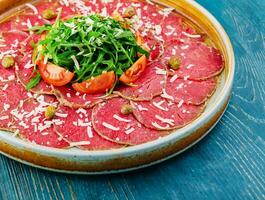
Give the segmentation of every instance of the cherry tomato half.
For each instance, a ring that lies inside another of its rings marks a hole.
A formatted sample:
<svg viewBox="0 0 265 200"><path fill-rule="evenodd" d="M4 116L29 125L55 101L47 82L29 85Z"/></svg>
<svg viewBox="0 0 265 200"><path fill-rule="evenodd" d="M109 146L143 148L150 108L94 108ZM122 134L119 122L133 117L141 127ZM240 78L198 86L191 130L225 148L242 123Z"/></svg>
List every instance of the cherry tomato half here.
<svg viewBox="0 0 265 200"><path fill-rule="evenodd" d="M38 68L41 76L44 81L55 86L62 86L67 84L71 81L75 74L67 70L66 69L51 63L44 64L44 62L42 59L41 61L37 61Z"/></svg>
<svg viewBox="0 0 265 200"><path fill-rule="evenodd" d="M101 93L108 91L107 90L112 88L115 82L116 78L114 71L109 71L111 72L106 72L101 74L101 75L94 77L80 83L76 83L72 84L72 87L77 91L81 93L86 93L90 94Z"/></svg>
<svg viewBox="0 0 265 200"><path fill-rule="evenodd" d="M122 82L126 84L130 84L133 83L141 76L145 69L147 64L147 59L145 55L144 55L140 57L127 71L123 73L119 79Z"/></svg>

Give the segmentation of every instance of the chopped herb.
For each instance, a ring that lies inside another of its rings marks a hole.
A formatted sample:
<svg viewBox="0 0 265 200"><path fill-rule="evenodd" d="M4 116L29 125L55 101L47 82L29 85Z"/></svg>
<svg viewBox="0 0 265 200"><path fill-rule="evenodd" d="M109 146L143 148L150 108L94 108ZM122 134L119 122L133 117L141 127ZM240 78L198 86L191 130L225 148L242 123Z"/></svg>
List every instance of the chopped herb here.
<svg viewBox="0 0 265 200"><path fill-rule="evenodd" d="M38 72L30 81L26 86L26 90L29 90L35 87L36 86L37 86L41 79L41 76Z"/></svg>

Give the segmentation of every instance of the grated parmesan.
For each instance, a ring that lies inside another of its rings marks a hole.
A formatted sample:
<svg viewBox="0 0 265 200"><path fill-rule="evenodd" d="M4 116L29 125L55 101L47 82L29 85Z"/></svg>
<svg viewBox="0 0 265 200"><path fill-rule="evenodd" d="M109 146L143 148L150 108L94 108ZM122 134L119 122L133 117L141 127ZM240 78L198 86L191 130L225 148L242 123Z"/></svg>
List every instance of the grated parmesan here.
<svg viewBox="0 0 265 200"><path fill-rule="evenodd" d="M91 126L87 126L87 134L89 138L93 138L93 134Z"/></svg>
<svg viewBox="0 0 265 200"><path fill-rule="evenodd" d="M29 3L24 4L31 9L33 10L35 16L36 14L37 16L38 12L37 8L33 5Z"/></svg>
<svg viewBox="0 0 265 200"><path fill-rule="evenodd" d="M161 126L155 122L152 122L152 125L156 128L161 129L159 130L164 130L169 128L169 127L168 123L165 127Z"/></svg>
<svg viewBox="0 0 265 200"><path fill-rule="evenodd" d="M183 31L182 34L188 37L193 38L200 38L202 36L200 35L196 35L190 34L186 32Z"/></svg>
<svg viewBox="0 0 265 200"><path fill-rule="evenodd" d="M161 95L161 97L166 98L164 99L168 99L174 101L174 97L166 93L166 91L164 87L163 90L161 91L163 91Z"/></svg>
<svg viewBox="0 0 265 200"><path fill-rule="evenodd" d="M107 128L114 131L118 131L121 129L119 127L115 127L112 125L105 122L103 122L102 125Z"/></svg>
<svg viewBox="0 0 265 200"><path fill-rule="evenodd" d="M135 127L134 129L133 127L125 131L125 134L129 135L130 134L135 131Z"/></svg>
<svg viewBox="0 0 265 200"><path fill-rule="evenodd" d="M121 117L116 114L114 114L113 117L115 119L122 122L127 122L128 123L132 121Z"/></svg>
<svg viewBox="0 0 265 200"><path fill-rule="evenodd" d="M172 119L168 119L160 117L162 116L156 115L155 114L155 118L159 120L163 123L170 124L168 125L174 126L175 124L174 125L174 120Z"/></svg>
<svg viewBox="0 0 265 200"><path fill-rule="evenodd" d="M154 106L161 110L166 111L170 110L167 108L165 108L161 106L165 101L166 100L163 100L159 102L152 102Z"/></svg>

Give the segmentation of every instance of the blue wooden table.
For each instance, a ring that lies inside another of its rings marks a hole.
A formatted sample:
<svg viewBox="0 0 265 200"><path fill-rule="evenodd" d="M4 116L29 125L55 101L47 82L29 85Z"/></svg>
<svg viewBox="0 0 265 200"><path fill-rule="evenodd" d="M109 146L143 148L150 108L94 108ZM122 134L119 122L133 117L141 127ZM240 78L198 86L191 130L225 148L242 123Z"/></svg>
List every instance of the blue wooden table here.
<svg viewBox="0 0 265 200"><path fill-rule="evenodd" d="M7 200L20 199L24 200L53 199L79 199L84 200L89 199L108 199L158 200L163 199L168 200L185 199L189 200L194 199L265 199L265 0L197 0L219 20L229 34L235 49L236 61L236 74L232 98L227 111L214 130L202 141L186 152L164 163L145 169L123 174L103 176L83 176L59 174L44 171L29 167L4 157L0 155L0 199Z"/></svg>

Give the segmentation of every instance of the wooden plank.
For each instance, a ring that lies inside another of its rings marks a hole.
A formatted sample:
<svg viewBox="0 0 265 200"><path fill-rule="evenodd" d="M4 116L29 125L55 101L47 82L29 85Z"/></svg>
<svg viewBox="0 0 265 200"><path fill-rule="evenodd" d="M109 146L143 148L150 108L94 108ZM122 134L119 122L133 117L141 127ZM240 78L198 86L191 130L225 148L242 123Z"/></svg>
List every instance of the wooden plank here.
<svg viewBox="0 0 265 200"><path fill-rule="evenodd" d="M227 111L221 120L208 137L186 152L164 163L145 169L123 174L103 176L82 176L58 174L35 169L18 163L0 155L0 199L6 200L21 199L25 200L30 199L40 200L45 199L114 199L130 199L134 200L143 199L148 200L173 199L256 199L265 199L265 88L265 70L264 66L265 60L265 30L261 27L265 27L265 0L259 0L254 1L248 0L236 1L224 0L197 0L201 4L212 12L224 26L230 37L235 49L236 57L236 75L231 102Z"/></svg>

